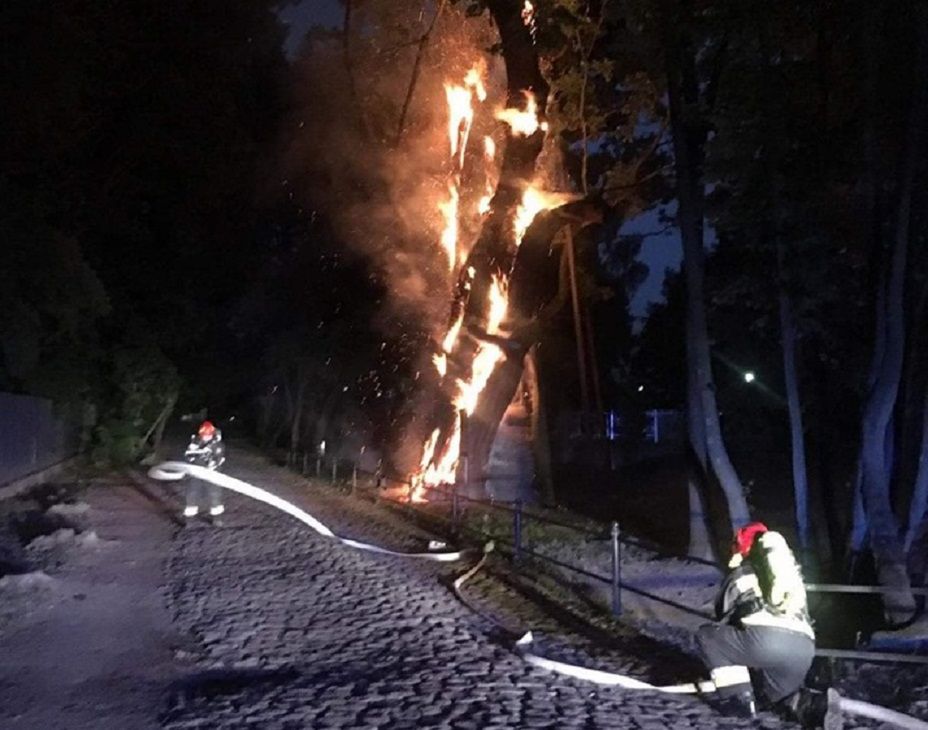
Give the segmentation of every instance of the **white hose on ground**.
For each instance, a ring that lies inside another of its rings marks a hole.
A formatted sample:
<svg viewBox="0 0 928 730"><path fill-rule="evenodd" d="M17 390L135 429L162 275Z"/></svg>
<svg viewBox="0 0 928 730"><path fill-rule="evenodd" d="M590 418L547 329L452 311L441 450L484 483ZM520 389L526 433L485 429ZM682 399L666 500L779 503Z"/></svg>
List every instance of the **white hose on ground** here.
<svg viewBox="0 0 928 730"><path fill-rule="evenodd" d="M666 686L658 686L621 674L598 670L549 659L533 653L531 649L534 639L532 632L527 630L515 643L516 652L528 663L545 670L606 686L617 686L624 689L654 691L669 694L710 694L716 692L715 684L709 680ZM839 701L842 712L891 724L903 730L928 730L928 723L896 711L869 703L841 696ZM473 609L462 593L463 584L476 574L484 565L493 544L489 543L480 561L454 581L454 589L457 596L464 604Z"/></svg>
<svg viewBox="0 0 928 730"><path fill-rule="evenodd" d="M887 708L862 701L848 698L842 696L839 701L842 712L872 719L893 725L904 730L928 730L928 722L921 720Z"/></svg>
<svg viewBox="0 0 928 730"><path fill-rule="evenodd" d="M223 473L200 466L184 462L168 461L151 467L148 472L149 477L162 481L177 481L188 475L265 503L290 515L302 522L322 536L335 539L348 546L365 551L394 556L419 558L442 562L452 562L462 559L465 551L441 552L409 553L390 550L385 548L336 535L330 528L308 513L289 502L265 490Z"/></svg>
<svg viewBox="0 0 928 730"><path fill-rule="evenodd" d="M660 687L624 675L586 668L545 658L532 653L530 649L534 639L531 631L527 631L515 643L516 652L528 663L543 669L605 685L620 686L627 689L648 690L674 694L689 694L715 692L715 685L710 681ZM493 622L505 630L507 629L495 619L476 609L466 598L463 593L463 585L483 567L495 545L490 541L484 548L484 554L478 562L454 581L453 588L458 599L473 611Z"/></svg>
<svg viewBox="0 0 928 730"><path fill-rule="evenodd" d="M220 472L184 462L168 461L152 467L147 473L151 478L162 481L177 481L189 475L270 505L296 518L321 535L335 539L348 546L380 554L428 559L443 562L459 561L464 555L464 551L445 552L405 553L338 536L328 527L305 511L267 491ZM527 631L515 644L517 653L529 663L543 669L603 685L673 694L710 693L716 691L712 681L665 686L657 686L620 674L587 668L541 657L529 651L533 641L532 631ZM928 723L884 707L857 700L841 697L840 706L843 712L891 724L903 730L928 730ZM462 594L463 585L482 568L495 545L489 542L480 561L453 582L454 590L459 599L474 610Z"/></svg>
<svg viewBox="0 0 928 730"><path fill-rule="evenodd" d="M658 686L627 676L616 673L592 669L545 658L531 652L530 648L534 639L531 631L527 631L516 643L516 651L529 663L545 670L608 686L618 686L626 689L655 691L670 694L700 694L713 693L717 690L711 681L663 686Z"/></svg>

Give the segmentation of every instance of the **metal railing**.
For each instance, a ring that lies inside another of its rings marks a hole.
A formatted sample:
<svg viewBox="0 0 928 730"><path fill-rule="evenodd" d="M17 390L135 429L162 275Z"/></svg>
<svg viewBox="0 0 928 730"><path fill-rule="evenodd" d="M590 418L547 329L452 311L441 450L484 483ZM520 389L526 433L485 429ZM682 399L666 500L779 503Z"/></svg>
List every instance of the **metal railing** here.
<svg viewBox="0 0 928 730"><path fill-rule="evenodd" d="M611 615L618 618L623 612L622 590L709 621L714 617L691 607L622 581L622 546L628 545L651 552L659 557L685 560L723 570L716 562L693 556L673 553L649 541L623 534L618 521L612 521L608 527L574 523L528 510L522 501L507 502L479 499L462 494L460 485L455 484L445 487L416 486L443 499L449 506L448 517L417 507L415 502L390 500L391 504L448 524L453 535L468 533L482 539L491 539L503 548L517 568L529 558L595 581L609 587ZM540 552L527 546L524 539L526 526L529 520L573 531L589 539L610 542L610 575L605 575ZM329 479L336 486L340 475L353 493L362 477L367 478L378 490L388 483L409 487L415 486L408 479L390 476L381 471L373 472L360 470L356 462L315 456L309 458L304 454L300 459L288 457L288 465L306 475ZM511 516L511 531L509 535L489 533L465 524L463 505L478 505L486 509L507 513ZM928 664L928 656L883 652L818 648L815 655L825 658ZM890 593L898 590L889 587L822 583L806 583L806 590L812 592L847 594L871 594ZM913 595L928 596L928 588L911 588ZM435 505L442 501L437 500L421 503Z"/></svg>

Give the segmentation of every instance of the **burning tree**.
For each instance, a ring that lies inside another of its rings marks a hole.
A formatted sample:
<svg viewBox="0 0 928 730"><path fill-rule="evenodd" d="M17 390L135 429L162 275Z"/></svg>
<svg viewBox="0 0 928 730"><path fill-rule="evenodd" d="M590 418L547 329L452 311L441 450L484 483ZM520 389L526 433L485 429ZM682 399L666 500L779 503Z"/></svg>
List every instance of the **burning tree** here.
<svg viewBox="0 0 928 730"><path fill-rule="evenodd" d="M505 124L506 136L495 186L492 173L487 172L487 191L478 203L478 210L484 217L478 237L465 258L457 247L459 176L449 186L449 200L441 207L447 224L442 240L451 269L457 273L448 327L433 358L438 375L436 407L424 422L431 429L413 478L412 499L425 499L424 486L455 482L459 470L469 471L465 455L476 471L484 469L498 425L520 382L525 357L533 344L537 329L525 325L535 321L537 312L513 309L512 287L520 247L533 220L541 211L563 206L575 195L545 192L538 185L536 166L549 127L542 114L550 87L542 76L534 41L534 9L529 1L521 8L503 0L491 0L485 4L499 32L506 77L507 106L493 115ZM474 113L474 103L486 99L478 66L469 72L462 85L446 85L449 108L449 153L458 171L463 164ZM486 164L493 165L497 143L488 135L483 146ZM573 225L590 223L598 217L586 210L583 215L572 214ZM517 332L512 326L521 320L522 326Z"/></svg>
<svg viewBox="0 0 928 730"><path fill-rule="evenodd" d="M331 197L330 210L339 210L337 225L346 241L361 242L391 291L380 322L387 341L409 331L423 353L419 359L402 363L417 391L395 407L395 444L389 450L393 471L419 487L455 481L464 466L461 454L468 454L471 476L483 471L499 423L518 386L527 357L567 298L575 234L587 225L602 220L603 206L571 190L561 154L574 138L583 144L582 191L590 178L608 184L606 172L587 159L586 142L604 125L605 113L593 118L593 84L612 89L604 62L588 63L603 20L579 12L551 22L552 12L565 13L568 3L547 3L541 23L532 4L491 0L476 5L468 21L453 4L371 2L347 4L343 30L315 40L310 49L311 98L337 99L339 112L332 115L333 101L301 118L297 145L313 144L313 155L298 158L293 173L318 183L317 201ZM622 183L634 182L641 161L629 166ZM641 115L628 113L630 135ZM556 84L557 100L549 97L549 83ZM325 163L339 149L338 165ZM320 55L328 53L333 65L326 67ZM546 52L568 43L568 52ZM376 28L376 33L355 32L359 27ZM542 266L549 266L548 277L537 276ZM421 487L410 496L424 498Z"/></svg>

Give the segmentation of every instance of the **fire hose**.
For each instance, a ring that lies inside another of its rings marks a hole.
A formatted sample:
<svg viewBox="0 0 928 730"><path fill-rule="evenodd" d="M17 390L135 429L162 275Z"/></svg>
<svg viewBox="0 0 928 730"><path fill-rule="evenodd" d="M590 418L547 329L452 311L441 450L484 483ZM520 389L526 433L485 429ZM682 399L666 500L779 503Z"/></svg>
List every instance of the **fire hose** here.
<svg viewBox="0 0 928 730"><path fill-rule="evenodd" d="M238 479L211 469L183 462L169 461L149 468L148 474L151 478L162 481L177 481L189 475L272 506L294 517L322 536L334 539L350 547L374 553L394 556L420 558L442 562L456 562L465 555L465 551L412 553L394 551L371 544L339 536L319 520L293 504L265 490ZM584 667L546 658L531 652L534 637L531 631L526 631L515 642L515 652L528 663L545 670L606 686L617 686L623 689L653 691L668 694L705 694L714 692L716 688L710 680L665 686L657 686L625 675ZM840 696L840 706L842 711L892 724L904 730L928 730L928 723L881 706ZM508 631L500 622L477 609L464 596L463 587L484 565L494 547L493 541L486 543L481 559L453 582L453 590L458 599L472 611Z"/></svg>
<svg viewBox="0 0 928 730"><path fill-rule="evenodd" d="M672 685L657 686L622 674L593 669L546 658L532 652L534 637L532 631L526 631L515 642L515 650L527 663L548 671L606 686L614 686L631 690L654 691L666 694L711 694L717 691L714 683L708 680ZM833 689L829 689L829 703L834 702L840 707L841 712L888 723L903 730L928 730L928 723L918 719L878 705L841 696ZM485 564L495 545L490 542L484 547L484 554L476 564L454 581L453 588L458 599L472 611L493 623L508 633L508 629L493 617L481 611L469 601L463 593L463 587Z"/></svg>
<svg viewBox="0 0 928 730"><path fill-rule="evenodd" d="M715 685L709 681L667 686L657 686L620 674L591 669L546 658L532 652L534 637L532 631L526 631L514 642L515 652L530 664L546 670L608 686L617 686L627 689L656 691L671 694L687 694L710 693L715 691ZM484 554L480 561L454 581L453 588L458 599L473 612L509 633L509 629L501 624L498 620L482 611L468 600L463 591L464 584L474 576L483 567L494 548L494 544L491 540L484 548Z"/></svg>
<svg viewBox="0 0 928 730"><path fill-rule="evenodd" d="M466 551L410 553L396 551L337 535L330 528L308 513L289 502L265 490L223 473L200 466L184 462L168 461L151 467L148 472L149 477L162 481L177 481L188 475L267 504L294 517L322 536L334 539L350 547L365 551L394 556L419 558L441 562L452 562L460 560Z"/></svg>

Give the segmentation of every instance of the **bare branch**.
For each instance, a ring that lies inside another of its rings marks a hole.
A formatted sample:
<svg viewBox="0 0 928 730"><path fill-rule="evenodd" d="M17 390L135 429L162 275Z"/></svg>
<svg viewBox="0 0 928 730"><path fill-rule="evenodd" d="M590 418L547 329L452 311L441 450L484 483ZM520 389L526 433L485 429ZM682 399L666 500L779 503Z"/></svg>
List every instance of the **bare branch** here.
<svg viewBox="0 0 928 730"><path fill-rule="evenodd" d="M399 120L394 146L398 146L404 131L406 119L420 73L421 65L430 37L441 14L446 4L445 0L440 0L430 23L424 34L419 38L417 52L412 71L410 81L404 101Z"/></svg>
<svg viewBox="0 0 928 730"><path fill-rule="evenodd" d="M353 104L357 110L359 119L364 135L370 140L371 132L358 91L351 55L351 32L352 0L345 0L345 7L343 19L342 41L343 61L349 80L349 88L352 98Z"/></svg>

